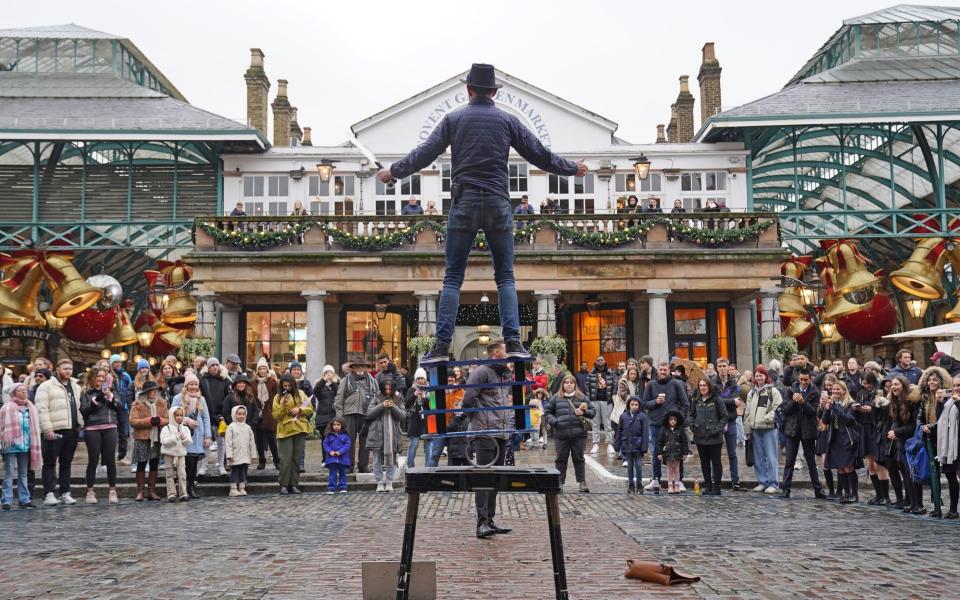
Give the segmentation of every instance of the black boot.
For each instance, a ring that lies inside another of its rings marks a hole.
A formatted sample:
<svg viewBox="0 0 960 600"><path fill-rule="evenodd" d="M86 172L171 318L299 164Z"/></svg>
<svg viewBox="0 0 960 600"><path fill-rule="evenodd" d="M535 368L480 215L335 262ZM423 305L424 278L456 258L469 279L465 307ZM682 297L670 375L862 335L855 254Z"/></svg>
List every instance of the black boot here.
<svg viewBox="0 0 960 600"><path fill-rule="evenodd" d="M848 474L841 472L837 472L838 492L838 496L840 503L845 504L849 503L849 499L851 495Z"/></svg>
<svg viewBox="0 0 960 600"><path fill-rule="evenodd" d="M266 463L266 459L260 459L257 466L256 470L265 470Z"/></svg>
<svg viewBox="0 0 960 600"><path fill-rule="evenodd" d="M847 486L848 494L847 503L851 504L859 502L858 481L857 473L855 471L847 474Z"/></svg>
<svg viewBox="0 0 960 600"><path fill-rule="evenodd" d="M881 490L881 484L878 475L870 475L870 479L874 489L876 495L872 499L867 502L870 505L879 505L881 501L882 497Z"/></svg>
<svg viewBox="0 0 960 600"><path fill-rule="evenodd" d="M892 484L896 500L894 504L888 505L891 508L898 510L903 509L905 505L903 489L903 484L898 471L894 470L897 468L891 469L888 466L888 470L890 474L890 478L889 482Z"/></svg>
<svg viewBox="0 0 960 600"><path fill-rule="evenodd" d="M921 483L913 483L913 493L914 507L910 514L923 515L927 512L923 505L923 487Z"/></svg>
<svg viewBox="0 0 960 600"><path fill-rule="evenodd" d="M827 469L823 469L824 480L827 486L829 492L827 498L830 500L836 500L840 499L841 494L839 493L839 489L835 487L833 474L831 470Z"/></svg>
<svg viewBox="0 0 960 600"><path fill-rule="evenodd" d="M888 479L886 480L879 480L880 490L880 499L877 505L880 506L887 506L891 503L889 494L890 490L890 480Z"/></svg>

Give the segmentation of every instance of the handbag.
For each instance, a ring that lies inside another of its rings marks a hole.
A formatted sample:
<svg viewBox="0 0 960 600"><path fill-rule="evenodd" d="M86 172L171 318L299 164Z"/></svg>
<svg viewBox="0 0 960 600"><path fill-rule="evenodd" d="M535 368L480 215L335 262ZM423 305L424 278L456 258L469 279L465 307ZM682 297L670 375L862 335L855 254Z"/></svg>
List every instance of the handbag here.
<svg viewBox="0 0 960 600"><path fill-rule="evenodd" d="M635 579L667 586L679 583L694 583L699 582L701 578L697 576L685 576L675 571L673 567L657 561L646 561L627 559L627 568L624 574L625 578Z"/></svg>
<svg viewBox="0 0 960 600"><path fill-rule="evenodd" d="M745 445L745 460L746 466L750 467L754 466L755 462L755 452L754 447L753 438L752 436L746 440Z"/></svg>
<svg viewBox="0 0 960 600"><path fill-rule="evenodd" d="M576 407L572 401L569 397L563 396L570 406L571 411L580 421L586 432L592 432L592 421L587 419L581 415L576 415Z"/></svg>

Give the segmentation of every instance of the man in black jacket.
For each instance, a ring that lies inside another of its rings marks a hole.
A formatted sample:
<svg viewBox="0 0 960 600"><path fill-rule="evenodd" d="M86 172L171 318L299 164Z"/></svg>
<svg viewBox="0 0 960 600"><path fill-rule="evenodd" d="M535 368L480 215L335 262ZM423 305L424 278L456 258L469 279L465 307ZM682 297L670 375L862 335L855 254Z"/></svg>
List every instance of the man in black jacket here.
<svg viewBox="0 0 960 600"><path fill-rule="evenodd" d="M650 424L650 440L656 440L666 414L672 411L678 411L684 415L689 415L690 403L683 383L671 377L669 362L660 362L657 367L657 376L644 389L641 407L647 414ZM659 489L660 485L659 480L661 476L661 464L654 451L651 456L653 473L650 483L643 489L654 490ZM681 462L681 481L683 476L683 466Z"/></svg>
<svg viewBox="0 0 960 600"><path fill-rule="evenodd" d="M784 429L785 455L784 474L779 497L788 498L798 451L801 446L816 498L821 499L826 498L819 480L815 458L815 445L818 432L817 411L820 399L820 391L813 385L809 370L798 370L796 376L798 382L793 387L789 395L780 406L784 421ZM767 487L766 493L776 492Z"/></svg>
<svg viewBox="0 0 960 600"><path fill-rule="evenodd" d="M498 292L502 334L506 341L506 357L529 360L530 356L520 341L519 310L513 270L514 236L513 214L508 187L508 160L511 147L536 167L557 175L583 177L588 169L582 160L576 163L555 155L513 114L497 108L494 99L501 85L496 81L494 66L487 64L473 64L466 80L469 102L467 106L449 113L440 121L426 140L402 159L379 171L378 178L385 182L406 177L433 163L447 147L451 146L452 166L451 195L454 202L449 212L447 234L445 238L446 269L438 309L435 347L419 361L424 366L447 361L459 304L460 292L470 251L478 231L483 230L491 253Z"/></svg>
<svg viewBox="0 0 960 600"><path fill-rule="evenodd" d="M378 385L382 385L383 381L391 380L393 381L395 389L401 396L405 396L408 387L406 378L398 370L388 354L384 352L378 356L378 370L376 377Z"/></svg>

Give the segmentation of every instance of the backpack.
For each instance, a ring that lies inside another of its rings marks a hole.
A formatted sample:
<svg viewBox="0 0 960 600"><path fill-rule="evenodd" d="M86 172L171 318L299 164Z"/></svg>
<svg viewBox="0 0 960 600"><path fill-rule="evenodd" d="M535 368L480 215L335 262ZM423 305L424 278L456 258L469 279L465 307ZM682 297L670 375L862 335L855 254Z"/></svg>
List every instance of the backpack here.
<svg viewBox="0 0 960 600"><path fill-rule="evenodd" d="M930 480L931 475L929 457L923 437L922 428L918 426L913 436L907 440L904 446L908 464L913 481L919 483Z"/></svg>

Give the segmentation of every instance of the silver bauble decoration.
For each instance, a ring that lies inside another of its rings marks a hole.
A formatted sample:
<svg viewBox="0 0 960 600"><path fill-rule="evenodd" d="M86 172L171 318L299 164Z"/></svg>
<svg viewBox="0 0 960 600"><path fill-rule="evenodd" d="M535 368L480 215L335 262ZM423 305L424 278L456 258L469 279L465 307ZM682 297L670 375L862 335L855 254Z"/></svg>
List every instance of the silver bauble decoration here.
<svg viewBox="0 0 960 600"><path fill-rule="evenodd" d="M114 277L104 274L99 274L90 277L86 280L88 284L102 290L102 295L100 300L96 305L97 310L103 311L107 311L121 303L123 299L123 290L121 284Z"/></svg>

